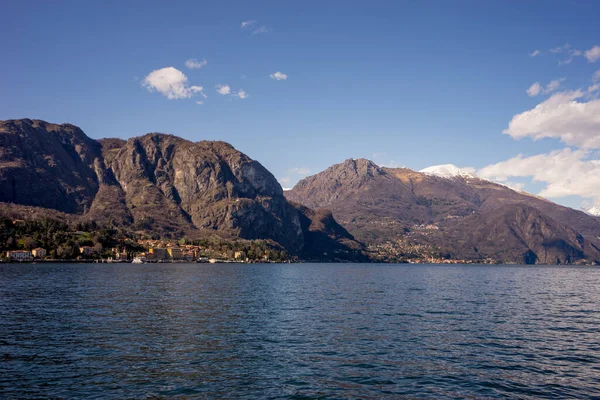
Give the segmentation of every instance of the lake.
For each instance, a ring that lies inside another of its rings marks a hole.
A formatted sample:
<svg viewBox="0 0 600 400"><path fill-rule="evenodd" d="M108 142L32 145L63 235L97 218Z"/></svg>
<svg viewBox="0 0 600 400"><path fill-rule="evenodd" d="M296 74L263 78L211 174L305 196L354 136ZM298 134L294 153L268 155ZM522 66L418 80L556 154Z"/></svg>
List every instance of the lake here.
<svg viewBox="0 0 600 400"><path fill-rule="evenodd" d="M314 264L250 265L228 264L71 264L0 265L0 398L288 398L293 399L316 398L580 398L600 396L600 268L582 267L459 265Z"/></svg>

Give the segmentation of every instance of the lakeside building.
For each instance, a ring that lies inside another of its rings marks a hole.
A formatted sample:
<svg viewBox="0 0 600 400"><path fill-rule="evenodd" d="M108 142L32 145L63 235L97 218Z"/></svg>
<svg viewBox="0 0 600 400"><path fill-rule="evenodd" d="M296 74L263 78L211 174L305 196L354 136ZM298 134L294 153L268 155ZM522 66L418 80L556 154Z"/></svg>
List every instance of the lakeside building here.
<svg viewBox="0 0 600 400"><path fill-rule="evenodd" d="M165 248L155 247L151 247L148 252L150 256L151 259L156 260L164 260L168 258L167 256L167 252Z"/></svg>
<svg viewBox="0 0 600 400"><path fill-rule="evenodd" d="M113 248L112 251L111 251L114 256L113 260L122 261L128 260L128 255L125 248L121 251L120 252L118 248Z"/></svg>
<svg viewBox="0 0 600 400"><path fill-rule="evenodd" d="M95 248L91 246L83 246L79 248L81 256L82 255L87 256L95 254L96 252Z"/></svg>
<svg viewBox="0 0 600 400"><path fill-rule="evenodd" d="M47 252L45 249L41 248L38 247L38 248L33 249L32 252L33 257L38 258L44 258L47 256Z"/></svg>
<svg viewBox="0 0 600 400"><path fill-rule="evenodd" d="M173 259L181 259L183 256L183 252L181 248L177 247L171 247L167 248L168 255Z"/></svg>
<svg viewBox="0 0 600 400"><path fill-rule="evenodd" d="M11 260L18 261L31 261L32 259L32 255L31 251L23 250L14 250L12 251L7 251L6 253L6 257Z"/></svg>

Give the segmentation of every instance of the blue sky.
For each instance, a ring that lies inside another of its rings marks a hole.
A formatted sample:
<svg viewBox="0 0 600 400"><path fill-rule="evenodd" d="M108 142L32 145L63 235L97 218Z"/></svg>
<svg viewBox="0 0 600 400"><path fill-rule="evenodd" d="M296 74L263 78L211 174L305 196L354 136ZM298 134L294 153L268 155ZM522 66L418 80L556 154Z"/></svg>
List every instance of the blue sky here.
<svg viewBox="0 0 600 400"><path fill-rule="evenodd" d="M366 157L380 164L421 169L431 165L451 163L577 208L600 202L600 182L597 155L600 124L594 74L600 67L595 48L600 42L600 2L444 1L331 2L323 1L283 2L242 1L138 2L5 1L0 4L0 43L4 55L0 64L0 119L33 118L77 124L91 137L130 137L150 132L172 133L192 140L225 140L262 163L288 188L305 175L315 173L347 158ZM509 128L512 118L539 106L536 115L518 120ZM193 59L203 65L199 68L188 68L185 61Z"/></svg>

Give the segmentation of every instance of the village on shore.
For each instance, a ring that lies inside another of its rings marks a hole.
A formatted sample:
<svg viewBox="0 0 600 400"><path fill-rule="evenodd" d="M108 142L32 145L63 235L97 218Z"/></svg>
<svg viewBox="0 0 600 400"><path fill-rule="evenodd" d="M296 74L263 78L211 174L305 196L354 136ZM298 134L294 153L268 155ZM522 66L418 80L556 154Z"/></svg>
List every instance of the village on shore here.
<svg viewBox="0 0 600 400"><path fill-rule="evenodd" d="M181 244L156 240L139 240L137 245L145 249L145 251L132 251L125 246L105 250L96 246L80 246L77 250L78 256L71 258L56 258L57 251L50 252L46 249L39 247L29 250L9 250L0 255L0 262L55 262L122 263L160 263L173 262L228 263L232 262L241 263L253 263L286 262L297 261L293 259L282 259L281 254L267 249L260 254L256 254L256 250L248 252L243 250L219 252L204 246L189 244Z"/></svg>

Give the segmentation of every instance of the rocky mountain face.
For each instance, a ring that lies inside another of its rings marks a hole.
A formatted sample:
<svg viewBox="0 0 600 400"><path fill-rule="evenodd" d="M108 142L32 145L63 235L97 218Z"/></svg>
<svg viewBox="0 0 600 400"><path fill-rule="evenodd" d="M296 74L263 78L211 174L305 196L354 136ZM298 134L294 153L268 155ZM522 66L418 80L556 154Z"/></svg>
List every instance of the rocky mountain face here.
<svg viewBox="0 0 600 400"><path fill-rule="evenodd" d="M329 208L337 221L359 240L371 245L395 244L401 249L413 246L429 246L438 250L441 255L452 258L478 260L489 258L500 261L526 263L567 263L600 260L600 221L592 216L480 178L451 166L445 166L418 172L405 168L384 168L364 159L346 161L299 182L286 196L289 200L314 208Z"/></svg>
<svg viewBox="0 0 600 400"><path fill-rule="evenodd" d="M136 228L149 230L156 225L162 226L168 231L197 229L218 230L244 238L270 238L297 253L303 246L303 236L298 213L283 197L283 192L273 175L260 164L223 142L190 142L174 136L161 134L149 134L142 137L130 139L121 147L113 147L104 151L104 160L124 191L126 203L133 216Z"/></svg>
<svg viewBox="0 0 600 400"><path fill-rule="evenodd" d="M43 121L27 120L0 121L0 201L51 208L72 213L82 213L88 210L94 197L99 190L100 180L96 170L103 170L100 144L87 137L79 128L69 124L61 125L51 124Z"/></svg>
<svg viewBox="0 0 600 400"><path fill-rule="evenodd" d="M40 207L77 215L83 220L92 220L103 224L120 226L139 231L152 232L164 237L198 236L216 233L225 237L240 237L246 239L270 239L284 246L290 253L317 259L326 253L353 258L359 256L362 247L330 217L324 219L320 213L290 204L283 195L282 189L272 174L260 164L223 142L192 142L167 134L149 134L126 141L119 139L91 140L79 128L68 124L58 125L36 120L0 121L0 202ZM314 238L321 234L329 239L318 249L304 242L314 243Z"/></svg>

